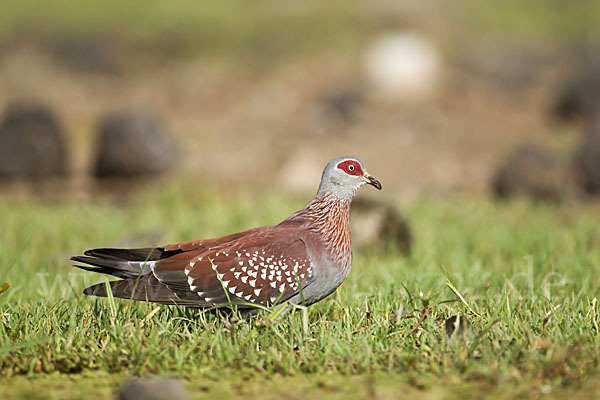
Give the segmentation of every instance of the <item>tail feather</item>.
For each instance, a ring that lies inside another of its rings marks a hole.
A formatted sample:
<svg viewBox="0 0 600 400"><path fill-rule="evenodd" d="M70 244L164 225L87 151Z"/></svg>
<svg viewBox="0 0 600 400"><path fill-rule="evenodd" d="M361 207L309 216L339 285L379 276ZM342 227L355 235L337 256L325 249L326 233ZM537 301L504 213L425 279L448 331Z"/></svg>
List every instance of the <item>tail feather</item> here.
<svg viewBox="0 0 600 400"><path fill-rule="evenodd" d="M140 277L107 282L114 297L141 301L145 301L171 305L180 305L196 307L209 305L203 303L196 293L190 292L177 295L159 282L152 274ZM86 295L101 297L108 297L107 283L98 283L87 288L82 292Z"/></svg>
<svg viewBox="0 0 600 400"><path fill-rule="evenodd" d="M95 249L91 249L84 252L84 255L99 258L110 260L139 261L153 261L161 259L164 252L163 248L146 248L130 249L108 248L99 248Z"/></svg>
<svg viewBox="0 0 600 400"><path fill-rule="evenodd" d="M102 268L121 269L121 265L124 265L126 262L119 260L118 262L117 260L100 258L85 256L73 256L70 260Z"/></svg>
<svg viewBox="0 0 600 400"><path fill-rule="evenodd" d="M75 267L89 271L107 274L117 277L124 278L134 278L141 274L145 274L150 272L154 261L135 261L119 260L112 258L105 258L85 256L72 256L71 260L82 264L74 264Z"/></svg>
<svg viewBox="0 0 600 400"><path fill-rule="evenodd" d="M168 270L157 272L159 276L153 274L153 267L160 259L183 252L179 250L165 251L161 248L126 249L104 248L85 250L84 255L71 257L75 267L85 270L109 275L124 279L107 283L99 283L86 288L83 293L91 296L108 297L107 287L110 287L113 297L173 305L180 305L192 307L208 307L212 305L201 299L197 293L191 291L187 282L187 278L183 270L178 271Z"/></svg>

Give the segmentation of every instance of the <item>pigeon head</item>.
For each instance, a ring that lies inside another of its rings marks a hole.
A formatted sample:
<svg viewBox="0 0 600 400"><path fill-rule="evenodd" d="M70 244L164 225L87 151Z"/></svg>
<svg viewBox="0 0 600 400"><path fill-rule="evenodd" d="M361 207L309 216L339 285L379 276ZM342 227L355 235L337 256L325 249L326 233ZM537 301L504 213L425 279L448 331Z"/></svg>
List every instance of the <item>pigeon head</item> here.
<svg viewBox="0 0 600 400"><path fill-rule="evenodd" d="M345 156L335 158L328 163L323 172L317 195L324 195L328 194L333 195L339 199L344 200L351 201L358 189L365 184L371 185L380 190L382 189L381 183L367 172L363 164L358 158L349 156Z"/></svg>

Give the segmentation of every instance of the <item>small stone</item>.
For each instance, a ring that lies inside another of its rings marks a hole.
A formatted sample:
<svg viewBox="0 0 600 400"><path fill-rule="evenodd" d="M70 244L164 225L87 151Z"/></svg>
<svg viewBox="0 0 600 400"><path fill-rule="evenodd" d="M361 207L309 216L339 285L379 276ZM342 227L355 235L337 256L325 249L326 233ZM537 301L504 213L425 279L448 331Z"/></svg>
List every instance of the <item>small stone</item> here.
<svg viewBox="0 0 600 400"><path fill-rule="evenodd" d="M396 208L383 202L365 198L358 198L353 201L350 210L350 217L351 221L350 226L353 245L360 249L364 249L368 247L384 247L389 244L394 246L404 253L409 253L412 241L412 236L407 222Z"/></svg>
<svg viewBox="0 0 600 400"><path fill-rule="evenodd" d="M3 282L0 286L0 295L7 291L10 287L10 283L8 282Z"/></svg>
<svg viewBox="0 0 600 400"><path fill-rule="evenodd" d="M459 65L461 73L465 74L464 78L477 80L479 84L493 87L517 96L519 92L528 91L541 84L541 71L549 65L560 62L557 55L550 50L537 46L529 46L525 44L515 46L498 39L489 38L482 39L454 51L455 65Z"/></svg>
<svg viewBox="0 0 600 400"><path fill-rule="evenodd" d="M107 36L101 35L68 35L57 39L51 46L51 51L58 61L73 70L80 72L108 74L113 75L119 73L119 60L123 60L125 57L120 57L121 43Z"/></svg>
<svg viewBox="0 0 600 400"><path fill-rule="evenodd" d="M184 386L180 381L173 379L159 379L146 378L142 379L132 379L126 382L122 387L117 398L120 400L182 400L187 398Z"/></svg>
<svg viewBox="0 0 600 400"><path fill-rule="evenodd" d="M99 140L98 153L95 170L95 175L99 177L122 178L137 177L162 173L174 166L177 158L177 147L154 116L149 111L135 110L109 114L102 118L99 129Z"/></svg>
<svg viewBox="0 0 600 400"><path fill-rule="evenodd" d="M55 176L63 176L67 170L66 152L62 128L51 110L46 106L33 102L16 102L8 106L0 127L0 178L14 179L19 178L37 178Z"/></svg>
<svg viewBox="0 0 600 400"><path fill-rule="evenodd" d="M470 333L472 330L472 326L470 322L463 316L452 316L444 321L445 332L448 338L451 338L456 331L457 326L458 328L458 334L463 337L466 333Z"/></svg>
<svg viewBox="0 0 600 400"><path fill-rule="evenodd" d="M591 195L600 195L600 117L587 126L573 157L573 163L575 179L584 192Z"/></svg>
<svg viewBox="0 0 600 400"><path fill-rule="evenodd" d="M554 107L554 113L558 118L567 120L577 118L589 119L600 115L600 62L588 62L577 70L567 81L558 94L556 103Z"/></svg>
<svg viewBox="0 0 600 400"><path fill-rule="evenodd" d="M326 95L325 95L322 101L322 113L326 121L339 122L346 124L349 124L353 122L357 119L357 109L364 103L365 99L364 94L360 88L354 87L343 87Z"/></svg>
<svg viewBox="0 0 600 400"><path fill-rule="evenodd" d="M492 181L493 192L499 198L509 198L515 196L529 196L537 200L559 200L566 195L571 185L571 180L568 166L556 157L539 148L532 145L527 144L519 147L510 153L506 159L499 167Z"/></svg>

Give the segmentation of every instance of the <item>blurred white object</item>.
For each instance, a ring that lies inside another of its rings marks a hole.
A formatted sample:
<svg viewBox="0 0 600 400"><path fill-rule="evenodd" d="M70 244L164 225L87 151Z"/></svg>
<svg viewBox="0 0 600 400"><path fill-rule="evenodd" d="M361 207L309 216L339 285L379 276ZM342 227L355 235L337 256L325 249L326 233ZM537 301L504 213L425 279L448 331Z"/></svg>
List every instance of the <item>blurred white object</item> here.
<svg viewBox="0 0 600 400"><path fill-rule="evenodd" d="M441 67L441 58L437 49L431 41L415 33L407 33L398 32L386 34L376 39L367 51L365 66L365 71L369 82L378 95L395 100L407 101L422 100L432 95L438 84Z"/></svg>

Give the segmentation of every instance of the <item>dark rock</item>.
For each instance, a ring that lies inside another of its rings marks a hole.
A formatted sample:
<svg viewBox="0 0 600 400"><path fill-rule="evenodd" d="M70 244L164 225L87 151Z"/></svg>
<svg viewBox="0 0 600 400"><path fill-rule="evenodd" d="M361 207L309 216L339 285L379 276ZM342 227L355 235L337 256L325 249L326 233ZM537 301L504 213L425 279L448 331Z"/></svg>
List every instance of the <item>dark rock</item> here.
<svg viewBox="0 0 600 400"><path fill-rule="evenodd" d="M455 332L458 327L458 335L463 336L467 333L469 333L472 331L472 327L471 323L462 316L452 316L445 320L444 323L445 332L448 338L452 337Z"/></svg>
<svg viewBox="0 0 600 400"><path fill-rule="evenodd" d="M574 74L559 92L557 101L554 107L554 113L558 118L567 120L577 118L593 118L600 115L600 63L589 63Z"/></svg>
<svg viewBox="0 0 600 400"><path fill-rule="evenodd" d="M573 157L573 163L575 179L578 184L587 194L596 195L600 195L600 117L587 126Z"/></svg>
<svg viewBox="0 0 600 400"><path fill-rule="evenodd" d="M365 100L364 95L360 89L350 87L348 88L343 88L324 97L323 102L323 110L326 118L345 123L353 123L357 117L357 108L363 104Z"/></svg>
<svg viewBox="0 0 600 400"><path fill-rule="evenodd" d="M470 79L476 79L485 85L500 89L506 92L521 92L532 88L539 84L541 73L547 67L556 63L558 55L549 48L525 46L517 46L494 39L488 40L480 40L456 50L455 61L459 72L465 73Z"/></svg>
<svg viewBox="0 0 600 400"><path fill-rule="evenodd" d="M407 222L396 208L383 202L377 201L371 199L357 198L352 203L350 214L351 222L351 232L353 244L358 249L370 247L383 247L390 244L394 246L404 253L409 253L412 242L412 236Z"/></svg>
<svg viewBox="0 0 600 400"><path fill-rule="evenodd" d="M145 111L130 111L110 114L101 119L99 130L100 135L95 173L96 177L126 178L157 174L169 170L175 163L177 156L177 147L152 114Z"/></svg>
<svg viewBox="0 0 600 400"><path fill-rule="evenodd" d="M111 37L99 36L90 36L70 35L57 41L52 46L53 54L57 59L68 67L76 71L93 73L114 74L119 71L119 66L117 61L119 60L118 47L119 41Z"/></svg>
<svg viewBox="0 0 600 400"><path fill-rule="evenodd" d="M538 200L560 200L567 192L571 184L570 174L566 164L554 156L532 145L522 145L509 154L505 161L499 167L493 179L492 184L494 194L500 198L507 198L522 195L529 196Z"/></svg>
<svg viewBox="0 0 600 400"><path fill-rule="evenodd" d="M66 170L66 152L62 129L52 111L43 105L26 102L9 104L0 127L0 178L36 178L65 175Z"/></svg>
<svg viewBox="0 0 600 400"><path fill-rule="evenodd" d="M143 379L133 379L126 382L121 389L118 396L118 400L182 400L187 397L183 385L178 381L174 379L152 379L147 378Z"/></svg>

